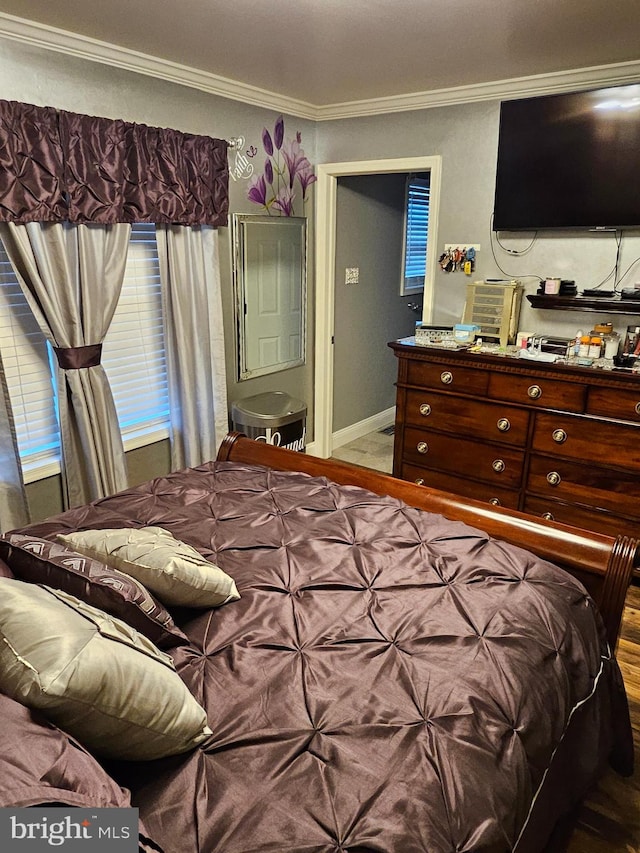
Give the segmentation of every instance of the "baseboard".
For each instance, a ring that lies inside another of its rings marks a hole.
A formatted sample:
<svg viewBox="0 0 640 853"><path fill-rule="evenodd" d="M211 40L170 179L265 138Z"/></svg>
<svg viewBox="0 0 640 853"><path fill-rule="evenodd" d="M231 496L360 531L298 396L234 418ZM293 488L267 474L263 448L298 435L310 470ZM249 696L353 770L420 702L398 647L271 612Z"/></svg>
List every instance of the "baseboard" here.
<svg viewBox="0 0 640 853"><path fill-rule="evenodd" d="M332 433L332 444L334 450L344 445L363 437L369 433L381 430L392 425L395 421L396 410L394 406L384 411L380 412L361 421Z"/></svg>

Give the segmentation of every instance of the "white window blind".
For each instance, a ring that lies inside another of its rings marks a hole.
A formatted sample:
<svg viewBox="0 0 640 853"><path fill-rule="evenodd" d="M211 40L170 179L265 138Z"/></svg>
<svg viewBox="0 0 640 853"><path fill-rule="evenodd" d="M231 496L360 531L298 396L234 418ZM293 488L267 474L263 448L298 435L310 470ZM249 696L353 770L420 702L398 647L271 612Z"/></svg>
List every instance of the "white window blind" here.
<svg viewBox="0 0 640 853"><path fill-rule="evenodd" d="M153 432L168 435L169 409L159 268L154 224L144 223L133 224L122 291L116 311L103 345L102 362L111 384L120 426L126 446L142 443Z"/></svg>
<svg viewBox="0 0 640 853"><path fill-rule="evenodd" d="M126 448L138 446L168 435L169 412L158 258L154 224L133 224L122 291L114 317L103 346L102 362L111 384L121 430ZM0 241L0 345L16 426L20 456L27 481L59 471L60 442L47 344L29 309Z"/></svg>
<svg viewBox="0 0 640 853"><path fill-rule="evenodd" d="M424 284L424 280L426 269L426 254L429 220L430 186L429 174L417 176L410 176L407 182L407 192L406 215L404 250L404 269L405 289L421 289Z"/></svg>
<svg viewBox="0 0 640 853"><path fill-rule="evenodd" d="M53 389L46 341L35 319L19 286L3 245L0 240L0 349L13 411L20 454L23 464L31 468L50 464L59 465L59 435L54 402Z"/></svg>

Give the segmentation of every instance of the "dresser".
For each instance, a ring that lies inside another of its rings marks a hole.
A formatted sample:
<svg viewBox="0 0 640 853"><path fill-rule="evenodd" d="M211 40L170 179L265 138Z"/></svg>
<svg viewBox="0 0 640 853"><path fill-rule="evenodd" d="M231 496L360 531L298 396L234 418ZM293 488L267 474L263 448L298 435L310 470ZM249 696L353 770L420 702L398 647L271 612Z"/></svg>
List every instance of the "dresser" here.
<svg viewBox="0 0 640 853"><path fill-rule="evenodd" d="M421 345L407 339L389 344L398 359L397 403L394 448L394 476L613 536L619 533L637 536L640 529L640 377L630 373L531 362L510 357L447 350Z"/></svg>

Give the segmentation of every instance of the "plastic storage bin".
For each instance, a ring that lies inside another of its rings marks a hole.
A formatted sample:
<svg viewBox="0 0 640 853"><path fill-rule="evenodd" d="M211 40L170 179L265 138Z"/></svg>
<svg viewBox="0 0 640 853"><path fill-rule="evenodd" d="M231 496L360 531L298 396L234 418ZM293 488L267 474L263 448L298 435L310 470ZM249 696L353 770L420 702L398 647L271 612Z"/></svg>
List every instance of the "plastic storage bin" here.
<svg viewBox="0 0 640 853"><path fill-rule="evenodd" d="M237 401L232 404L231 415L233 429L242 433L253 439L294 450L304 452L306 431L306 404L284 392L267 392Z"/></svg>

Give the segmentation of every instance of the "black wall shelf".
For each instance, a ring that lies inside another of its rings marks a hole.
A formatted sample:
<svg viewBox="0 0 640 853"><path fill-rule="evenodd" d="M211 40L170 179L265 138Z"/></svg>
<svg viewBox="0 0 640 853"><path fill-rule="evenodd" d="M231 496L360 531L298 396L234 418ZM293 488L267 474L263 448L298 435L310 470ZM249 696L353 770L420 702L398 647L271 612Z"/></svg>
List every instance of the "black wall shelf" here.
<svg viewBox="0 0 640 853"><path fill-rule="evenodd" d="M640 300L625 300L613 298L599 298L579 296L565 296L541 294L533 294L526 297L532 306L539 309L560 310L606 313L620 313L634 315L640 314Z"/></svg>

